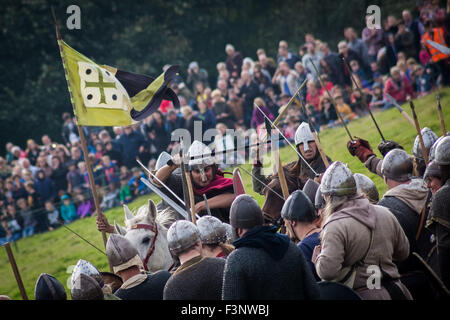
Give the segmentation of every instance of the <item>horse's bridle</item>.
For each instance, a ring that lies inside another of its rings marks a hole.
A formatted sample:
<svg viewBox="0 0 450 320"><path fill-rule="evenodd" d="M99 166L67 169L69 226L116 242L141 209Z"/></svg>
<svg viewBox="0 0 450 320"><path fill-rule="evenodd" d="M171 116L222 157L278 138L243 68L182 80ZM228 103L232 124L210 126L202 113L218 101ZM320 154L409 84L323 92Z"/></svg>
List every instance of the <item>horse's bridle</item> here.
<svg viewBox="0 0 450 320"><path fill-rule="evenodd" d="M131 229L146 229L151 231L155 233L155 235L152 241L152 243L145 257L143 260L144 269L149 272L147 265L148 261L150 257L153 253L154 252L156 239L158 235L158 231L157 224L152 225L146 224L136 224L131 227Z"/></svg>

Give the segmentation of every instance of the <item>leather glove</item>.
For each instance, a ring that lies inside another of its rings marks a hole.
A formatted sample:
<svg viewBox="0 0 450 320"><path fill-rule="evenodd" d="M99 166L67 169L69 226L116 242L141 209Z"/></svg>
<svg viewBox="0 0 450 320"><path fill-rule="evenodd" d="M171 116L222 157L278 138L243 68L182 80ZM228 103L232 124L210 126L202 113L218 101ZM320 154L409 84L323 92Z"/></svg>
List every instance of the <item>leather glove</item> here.
<svg viewBox="0 0 450 320"><path fill-rule="evenodd" d="M350 141L347 143L347 147L349 151L352 156L357 156L361 162L365 163L367 159L374 154L368 141L359 138L355 141Z"/></svg>
<svg viewBox="0 0 450 320"><path fill-rule="evenodd" d="M378 150L379 150L383 157L390 151L394 149L403 149L403 147L396 142L391 140L387 140L382 142L378 145Z"/></svg>

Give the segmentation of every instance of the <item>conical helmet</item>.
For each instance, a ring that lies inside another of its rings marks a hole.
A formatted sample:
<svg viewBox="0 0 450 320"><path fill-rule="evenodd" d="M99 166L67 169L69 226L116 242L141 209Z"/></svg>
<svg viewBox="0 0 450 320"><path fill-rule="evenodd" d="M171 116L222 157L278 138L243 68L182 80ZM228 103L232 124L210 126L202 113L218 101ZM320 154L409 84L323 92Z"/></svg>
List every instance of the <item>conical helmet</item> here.
<svg viewBox="0 0 450 320"><path fill-rule="evenodd" d="M217 218L213 216L206 215L197 220L197 227L199 231L201 240L203 244L211 245L226 242L227 238L226 228L221 221Z"/></svg>
<svg viewBox="0 0 450 320"><path fill-rule="evenodd" d="M447 136L450 136L450 132L446 132L448 133L444 136L439 137L433 144L431 148L430 147L429 156L429 160L430 162L435 159L435 154L436 148L440 141Z"/></svg>
<svg viewBox="0 0 450 320"><path fill-rule="evenodd" d="M435 156L435 160L438 165L450 165L450 136L445 136L439 143L436 148Z"/></svg>
<svg viewBox="0 0 450 320"><path fill-rule="evenodd" d="M303 188L303 192L307 195L311 202L314 203L315 199L315 196L320 186L320 184L315 181L311 179L308 179Z"/></svg>
<svg viewBox="0 0 450 320"><path fill-rule="evenodd" d="M427 154L428 155L431 148L433 144L438 138L438 137L435 132L433 132L430 128L426 127L422 128L421 133L426 150ZM420 142L420 139L418 135L417 135L415 139L412 151L413 156L420 159L424 159Z"/></svg>
<svg viewBox="0 0 450 320"><path fill-rule="evenodd" d="M233 238L233 234L231 225L227 223L223 223L224 227L226 231L226 235L228 243L229 242L231 242Z"/></svg>
<svg viewBox="0 0 450 320"><path fill-rule="evenodd" d="M286 220L305 222L313 222L318 217L312 204L308 196L304 192L300 190L296 190L288 197L282 208L281 213L282 218Z"/></svg>
<svg viewBox="0 0 450 320"><path fill-rule="evenodd" d="M427 184L430 177L435 177L441 179L441 172L438 165L434 159L433 161L429 162L426 169L424 173L423 179Z"/></svg>
<svg viewBox="0 0 450 320"><path fill-rule="evenodd" d="M71 287L71 292L72 300L104 300L103 292L97 280L83 273L78 273L74 279L74 284L72 288Z"/></svg>
<svg viewBox="0 0 450 320"><path fill-rule="evenodd" d="M80 274L85 274L95 279L102 288L104 284L104 283L103 279L100 273L96 267L86 260L80 259L73 270L71 280L72 287L74 286L74 282L76 278L78 278Z"/></svg>
<svg viewBox="0 0 450 320"><path fill-rule="evenodd" d="M263 225L263 216L262 211L259 205L254 198L246 194L242 194L235 198L230 208L230 223L233 229L242 228L246 229L250 229L256 226Z"/></svg>
<svg viewBox="0 0 450 320"><path fill-rule="evenodd" d="M215 163L215 158L211 154L211 150L204 144L198 140L194 140L188 150L187 155L189 160L188 164L191 169L195 166L203 168L211 165ZM193 157L195 159L190 159Z"/></svg>
<svg viewBox="0 0 450 320"><path fill-rule="evenodd" d="M197 242L201 241L200 236L199 230L195 224L189 221L185 220L176 220L170 227L167 234L167 237L169 249L173 255L177 255L181 253L194 246Z"/></svg>
<svg viewBox="0 0 450 320"><path fill-rule="evenodd" d="M142 267L142 261L138 254L136 249L129 240L122 236L114 233L109 236L106 247L106 253L115 273L126 269L132 266L137 266Z"/></svg>
<svg viewBox="0 0 450 320"><path fill-rule="evenodd" d="M321 181L320 190L323 195L344 196L348 196L355 195L357 190L355 180L352 173L348 167L348 166L338 161L331 164L327 169L324 174Z"/></svg>
<svg viewBox="0 0 450 320"><path fill-rule="evenodd" d="M35 287L35 300L67 300L66 292L63 286L55 277L51 275L46 273L42 273L37 280Z"/></svg>
<svg viewBox="0 0 450 320"><path fill-rule="evenodd" d="M315 205L316 210L322 209L324 208L326 203L323 196L319 186L319 188L316 193L314 203L314 207Z"/></svg>
<svg viewBox="0 0 450 320"><path fill-rule="evenodd" d="M381 168L381 172L383 176L392 180L402 182L409 180L411 178L413 170L413 163L411 158L404 150L398 149L393 149L387 153L383 160Z"/></svg>
<svg viewBox="0 0 450 320"><path fill-rule="evenodd" d="M309 150L308 142L310 141L314 141L314 137L312 132L308 123L304 122L303 121L297 129L295 135L295 143L297 147L300 143L303 143L303 147L305 151Z"/></svg>
<svg viewBox="0 0 450 320"><path fill-rule="evenodd" d="M374 183L370 178L363 174L358 173L354 173L354 177L356 182L357 188L357 192L363 194L369 201L373 203L377 203L379 200L379 193Z"/></svg>

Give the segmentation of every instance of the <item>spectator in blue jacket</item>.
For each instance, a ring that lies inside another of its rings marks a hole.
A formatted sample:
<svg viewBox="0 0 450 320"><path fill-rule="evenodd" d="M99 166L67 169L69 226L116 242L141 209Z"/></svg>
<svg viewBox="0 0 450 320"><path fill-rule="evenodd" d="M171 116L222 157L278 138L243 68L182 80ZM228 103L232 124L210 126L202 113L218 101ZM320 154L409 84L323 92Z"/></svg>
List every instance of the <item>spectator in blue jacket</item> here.
<svg viewBox="0 0 450 320"><path fill-rule="evenodd" d="M65 225L74 221L78 218L77 211L76 207L75 206L68 195L66 194L61 197L61 199L63 202L60 209L61 215L62 220L63 219Z"/></svg>
<svg viewBox="0 0 450 320"><path fill-rule="evenodd" d="M136 167L135 167L131 170L133 175L130 180L128 184L129 185L132 196L133 197L135 197L147 193L147 187L140 179L141 177L146 178L144 174Z"/></svg>
<svg viewBox="0 0 450 320"><path fill-rule="evenodd" d="M52 200L55 198L56 194L56 190L53 182L50 178L46 177L44 171L41 170L37 172L36 179L34 185L35 188L37 193L42 197L42 201L45 202L48 200Z"/></svg>
<svg viewBox="0 0 450 320"><path fill-rule="evenodd" d="M136 159L140 153L144 151L145 140L142 134L137 131L133 131L132 126L124 127L124 132L119 138L118 142L121 146L123 157L125 167L126 165L130 169L136 165Z"/></svg>

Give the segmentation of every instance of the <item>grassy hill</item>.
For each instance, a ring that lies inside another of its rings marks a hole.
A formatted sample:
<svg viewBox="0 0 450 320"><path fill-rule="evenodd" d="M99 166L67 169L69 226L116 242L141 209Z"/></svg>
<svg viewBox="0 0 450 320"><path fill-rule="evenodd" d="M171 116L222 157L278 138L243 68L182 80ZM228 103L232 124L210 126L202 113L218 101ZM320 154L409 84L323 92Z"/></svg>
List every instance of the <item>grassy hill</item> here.
<svg viewBox="0 0 450 320"><path fill-rule="evenodd" d="M101 253L64 228L60 228L54 231L17 241L17 249L13 246L13 250L29 299L34 299L34 288L36 280L41 273L48 273L53 275L65 285L71 274L71 266L75 265L80 258L90 261L101 271L108 271L107 258ZM330 158L347 163L353 172L358 172L368 175L376 183L381 196L387 189L381 178L369 172L360 161L349 154L346 147L348 136L343 128L336 128L321 132L320 137L323 148ZM374 115L386 139L396 141L402 145L407 152L411 152L416 132L415 128L401 116L397 110L395 108L382 112L375 112ZM434 94L414 101L421 127L429 127L440 136L442 134L439 119L437 114ZM15 279L4 248L0 248L0 294L5 294L14 299L21 299ZM349 123L348 128L352 135L363 138L369 141L377 155L381 156L376 148L381 139L370 117L365 117ZM101 235L96 229L95 217L73 222L69 227L103 250L103 244ZM450 87L440 91L442 105L446 122L450 129ZM115 220L123 225L123 211L120 207L109 210L106 214L110 222ZM280 152L282 162L286 163L297 159L296 153L289 147L284 147ZM263 197L254 193L251 184L251 177L241 171L245 184L246 191L262 203ZM129 205L133 211L147 202L148 197L141 197ZM160 200L155 194L150 196L157 204ZM404 105L404 110L411 114L410 105ZM250 165L244 165L247 170L251 169ZM69 298L71 293L66 288Z"/></svg>

